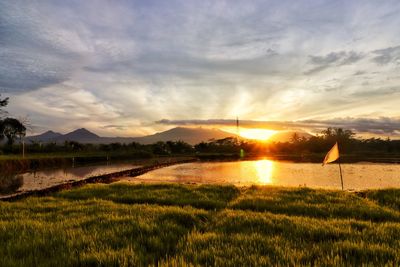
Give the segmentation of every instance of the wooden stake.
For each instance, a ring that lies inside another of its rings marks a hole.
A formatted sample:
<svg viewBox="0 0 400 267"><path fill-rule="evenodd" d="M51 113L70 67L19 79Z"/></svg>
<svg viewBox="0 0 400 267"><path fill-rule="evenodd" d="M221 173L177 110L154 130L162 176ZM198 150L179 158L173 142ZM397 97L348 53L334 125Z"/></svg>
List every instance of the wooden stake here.
<svg viewBox="0 0 400 267"><path fill-rule="evenodd" d="M343 179L342 175L342 171L340 163L340 159L339 157L338 163L340 172L340 176L341 180L342 192L344 190Z"/></svg>

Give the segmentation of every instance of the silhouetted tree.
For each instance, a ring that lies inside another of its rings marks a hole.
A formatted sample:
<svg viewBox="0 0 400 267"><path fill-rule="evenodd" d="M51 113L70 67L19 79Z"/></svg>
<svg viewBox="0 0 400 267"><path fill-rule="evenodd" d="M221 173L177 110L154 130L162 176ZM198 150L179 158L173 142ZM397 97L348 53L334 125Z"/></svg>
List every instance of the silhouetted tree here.
<svg viewBox="0 0 400 267"><path fill-rule="evenodd" d="M0 118L1 120L1 116L5 114L7 114L7 112L2 109L4 107L8 105L9 100L8 96L7 98L6 98L1 99L0 97Z"/></svg>
<svg viewBox="0 0 400 267"><path fill-rule="evenodd" d="M20 139L25 136L26 132L26 128L22 122L21 121L14 118L9 118L1 119L2 114L3 115L8 113L2 109L7 106L9 102L9 97L1 99L0 97L0 141L1 141L5 138L7 138L7 144L11 147L14 142L16 138Z"/></svg>
<svg viewBox="0 0 400 267"><path fill-rule="evenodd" d="M354 149L355 141L354 137L355 133L350 130L345 130L341 128L334 128L330 127L323 131L322 132L322 136L325 142L325 144L326 148L327 148L337 142L339 143L342 151L344 151L348 152Z"/></svg>
<svg viewBox="0 0 400 267"><path fill-rule="evenodd" d="M151 145L152 147L152 151L154 154L161 155L166 155L171 154L171 152L168 146L165 142L160 141Z"/></svg>
<svg viewBox="0 0 400 267"><path fill-rule="evenodd" d="M197 152L206 153L239 153L240 150L243 145L243 144L239 142L236 138L232 137L228 137L226 138L215 140L211 140L208 142L202 142L194 146L194 147Z"/></svg>
<svg viewBox="0 0 400 267"><path fill-rule="evenodd" d="M292 142L290 143L298 143L300 141L300 137L298 133L296 132L294 132L291 137L290 141Z"/></svg>
<svg viewBox="0 0 400 267"><path fill-rule="evenodd" d="M194 149L193 148L191 145L182 141L167 141L166 143L168 146L172 154L184 154L193 153Z"/></svg>
<svg viewBox="0 0 400 267"><path fill-rule="evenodd" d="M74 152L78 151L82 151L84 149L84 145L78 142L74 141L65 141L64 144L65 150L68 151L74 151Z"/></svg>
<svg viewBox="0 0 400 267"><path fill-rule="evenodd" d="M26 129L24 125L18 120L13 118L6 118L0 122L0 140L4 139L5 136L7 139L7 143L10 147L13 144L16 138L20 138L24 137L26 133Z"/></svg>
<svg viewBox="0 0 400 267"><path fill-rule="evenodd" d="M7 98L1 99L0 97L0 107L3 107L7 105L9 100L8 96ZM1 93L0 95L1 97Z"/></svg>

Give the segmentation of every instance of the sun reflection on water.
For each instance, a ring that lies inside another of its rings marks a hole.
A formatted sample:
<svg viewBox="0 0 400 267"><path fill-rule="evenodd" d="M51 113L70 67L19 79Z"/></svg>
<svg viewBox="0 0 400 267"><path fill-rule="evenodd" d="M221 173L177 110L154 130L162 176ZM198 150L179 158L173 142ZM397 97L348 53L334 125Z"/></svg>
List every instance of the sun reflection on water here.
<svg viewBox="0 0 400 267"><path fill-rule="evenodd" d="M273 163L271 160L259 160L254 162L254 166L257 174L259 184L272 184Z"/></svg>

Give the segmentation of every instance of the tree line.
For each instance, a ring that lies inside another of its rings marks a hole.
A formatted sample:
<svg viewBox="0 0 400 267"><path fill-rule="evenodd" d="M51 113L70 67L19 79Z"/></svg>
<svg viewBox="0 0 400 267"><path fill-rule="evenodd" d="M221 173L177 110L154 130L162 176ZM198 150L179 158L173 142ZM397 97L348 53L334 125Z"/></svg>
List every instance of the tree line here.
<svg viewBox="0 0 400 267"><path fill-rule="evenodd" d="M355 133L350 130L346 130L339 128L328 128L317 135L307 138L294 134L288 142L260 142L240 139L232 137L204 142L202 142L193 146L182 141L176 141L158 142L151 144L142 144L134 142L130 143L92 144L85 144L72 141L66 141L62 143L49 142L51 143L31 142L25 145L26 153L74 153L84 152L118 153L141 153L148 156L155 155L174 155L183 154L187 155L204 154L241 154L259 156L281 154L320 154L325 153L332 147L335 142L338 142L341 153L346 154L400 154L400 140L395 140L375 138L364 139L356 138ZM17 154L21 152L21 148L20 144L9 145L5 144L2 149L4 153L10 153Z"/></svg>
<svg viewBox="0 0 400 267"><path fill-rule="evenodd" d="M202 153L239 153L243 150L246 154L257 155L292 154L320 154L325 153L337 142L338 142L341 153L346 154L400 154L400 140L396 140L376 138L357 138L354 132L346 129L329 127L316 135L308 138L299 136L298 134L294 133L289 141L283 142L262 142L247 140L242 140L235 138L226 138L218 140L214 140L207 142L202 142L194 146L195 151Z"/></svg>

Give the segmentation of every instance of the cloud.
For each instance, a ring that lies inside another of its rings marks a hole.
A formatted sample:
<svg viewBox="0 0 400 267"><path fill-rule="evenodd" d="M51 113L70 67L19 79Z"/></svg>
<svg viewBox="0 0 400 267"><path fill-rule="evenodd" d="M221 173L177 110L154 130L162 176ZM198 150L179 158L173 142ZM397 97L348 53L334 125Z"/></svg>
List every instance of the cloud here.
<svg viewBox="0 0 400 267"><path fill-rule="evenodd" d="M400 64L400 46L397 46L393 47L388 47L383 49L375 50L372 52L378 56L376 56L373 58L374 62L379 63L377 64L383 65L388 64L393 62L394 63Z"/></svg>
<svg viewBox="0 0 400 267"><path fill-rule="evenodd" d="M365 90L360 92L356 92L351 95L358 98L367 98L369 99L373 97L378 97L387 96L396 97L395 95L400 93L400 86L396 86L392 87L384 87L374 90Z"/></svg>
<svg viewBox="0 0 400 267"><path fill-rule="evenodd" d="M353 74L355 76L360 76L366 74L366 72L364 71L358 71Z"/></svg>
<svg viewBox="0 0 400 267"><path fill-rule="evenodd" d="M127 130L125 129L132 127L132 125L116 125L110 124L112 125L105 125L100 128L107 129L113 129L121 131Z"/></svg>
<svg viewBox="0 0 400 267"><path fill-rule="evenodd" d="M350 129L360 133L369 133L373 134L377 133L384 134L390 134L400 136L400 118L396 117L396 118L385 117L375 118L355 118L348 117L344 118L339 118L328 120L305 120L301 123L312 125L315 127L337 127L341 128Z"/></svg>
<svg viewBox="0 0 400 267"><path fill-rule="evenodd" d="M155 122L155 123L167 125L194 126L236 126L237 120L221 119L195 120L171 120L163 119ZM282 130L286 129L294 124L289 122L265 121L243 120L239 121L241 127L250 128L265 128L277 130Z"/></svg>
<svg viewBox="0 0 400 267"><path fill-rule="evenodd" d="M62 82L68 79L73 71L80 63L80 53L79 49L75 49L76 37L73 33L64 30L47 23L38 17L38 10L34 7L29 7L29 5L17 5L13 2L1 1L0 6L0 46L1 50L0 55L0 88L8 92L17 92L33 90Z"/></svg>
<svg viewBox="0 0 400 267"><path fill-rule="evenodd" d="M362 134L371 133L369 134L390 135L400 137L400 118L381 117L379 118L358 118L347 117L343 118L338 118L326 120L318 120L314 119L294 121L265 121L243 120L239 120L240 127L249 128L261 128L273 130L296 130L301 129L317 133L329 127L342 128L352 130ZM236 120L225 120L221 119L205 120L168 120L164 119L155 122L161 124L179 126L207 126L211 127L230 126L236 126Z"/></svg>
<svg viewBox="0 0 400 267"><path fill-rule="evenodd" d="M397 89L400 79L395 63L400 39L399 17L394 11L400 8L400 3L394 0L383 3L348 1L258 1L202 1L188 0L116 1L28 1L0 1L0 92L12 98L7 110L14 116L30 115L34 125L59 131L68 131L77 126L98 129L105 135L120 134L122 127L125 135L147 134L166 129L170 125L152 123L159 118L198 119L241 117L270 122L270 126L284 129L291 122L293 127L302 126L298 121L313 118L345 117L348 113L355 117L400 116L398 109ZM375 62L389 62L382 65Z"/></svg>
<svg viewBox="0 0 400 267"><path fill-rule="evenodd" d="M359 61L365 57L364 54L353 51L348 52L344 51L339 51L341 52L332 52L324 56L309 56L309 62L310 64L315 66L315 67L305 72L305 74L313 74L334 66L338 67L339 66L349 65L355 63Z"/></svg>

